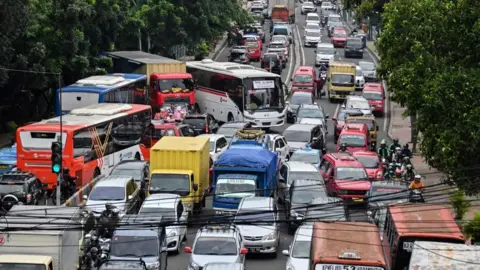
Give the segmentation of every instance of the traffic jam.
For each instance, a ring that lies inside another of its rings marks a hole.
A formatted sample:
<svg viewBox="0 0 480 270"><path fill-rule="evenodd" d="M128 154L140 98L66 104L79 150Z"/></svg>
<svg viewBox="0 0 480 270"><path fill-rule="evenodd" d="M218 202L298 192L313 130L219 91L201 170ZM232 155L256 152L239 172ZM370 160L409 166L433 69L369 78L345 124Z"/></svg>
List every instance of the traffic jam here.
<svg viewBox="0 0 480 270"><path fill-rule="evenodd" d="M19 127L11 146L0 150L0 191L1 201L0 268L46 270L69 269L144 269L221 270L237 269L336 270L344 269L359 270L447 269L433 266L445 256L442 251L462 251L470 257L478 257L478 250L466 245L466 239L449 210L429 202L428 191L411 163L412 153L408 147L388 138L388 93L376 73L377 60L366 48L367 35L363 29L353 29L341 18L337 1L249 1L247 7L256 21L250 25L233 27L224 45L212 59L185 62L137 51L108 52L116 73L86 77L56 91L56 116ZM449 262L452 269L464 266L461 260Z"/></svg>

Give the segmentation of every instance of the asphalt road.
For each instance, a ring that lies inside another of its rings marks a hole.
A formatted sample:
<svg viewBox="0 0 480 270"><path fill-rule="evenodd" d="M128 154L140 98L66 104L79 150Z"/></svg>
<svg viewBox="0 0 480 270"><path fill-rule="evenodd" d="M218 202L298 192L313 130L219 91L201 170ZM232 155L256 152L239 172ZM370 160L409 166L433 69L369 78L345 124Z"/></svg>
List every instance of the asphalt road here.
<svg viewBox="0 0 480 270"><path fill-rule="evenodd" d="M315 55L314 48L303 48L303 36L305 21L305 15L300 15L299 4L297 4L297 8L295 38L295 42L294 46L290 48L291 53L289 61L286 68L282 71L282 78L285 83L288 83L289 79L293 74L296 68L301 65L314 66ZM287 258L281 254L281 251L288 248L292 241L292 236L287 234L287 229L286 224L282 224L281 231L280 247L277 252L278 256L276 259L259 256L247 256L247 261L246 263L247 269L257 269L272 270L285 269L285 266ZM175 270L187 270L189 261L189 254L185 254L182 249L179 255L173 255L169 257L169 265L168 269ZM335 116L338 111L341 104L337 103L331 103L325 98L317 100L317 101L331 117ZM334 129L332 121L328 121L328 128L329 132L327 140L327 151L331 152L335 151L335 146L333 142L333 131ZM384 118L376 118L379 125L379 140L386 138L386 130L388 123ZM337 48L336 60L357 63L363 59L343 58L344 52L343 48ZM182 246L191 246L197 231L199 227L193 226L188 229L188 240ZM229 48L225 47L219 54L216 61L227 61L229 53ZM353 210L354 219L363 219L365 214L363 210ZM207 202L207 206L202 215L208 215L211 211L212 203L211 198ZM264 27L266 34L266 43L263 50L266 50L269 38L268 23L266 23ZM289 124L279 128L275 128L270 131L281 134ZM329 39L325 30L322 33L322 42L330 42L330 37ZM369 53L365 52L363 60L373 62L372 57ZM252 65L260 68L260 62L253 62ZM273 6L274 0L270 0L270 6ZM194 216L192 221L196 221Z"/></svg>

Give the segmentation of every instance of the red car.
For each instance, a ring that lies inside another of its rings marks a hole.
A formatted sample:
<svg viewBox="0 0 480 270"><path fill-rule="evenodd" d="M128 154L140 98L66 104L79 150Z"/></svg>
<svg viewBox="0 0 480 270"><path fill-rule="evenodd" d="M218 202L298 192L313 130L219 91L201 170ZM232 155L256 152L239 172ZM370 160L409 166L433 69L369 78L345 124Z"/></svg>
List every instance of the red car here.
<svg viewBox="0 0 480 270"><path fill-rule="evenodd" d="M247 40L245 44L246 48L247 46L248 54L249 58L253 61L260 61L261 57L261 52L262 44L261 40L253 41L249 41Z"/></svg>
<svg viewBox="0 0 480 270"><path fill-rule="evenodd" d="M360 110L354 109L341 109L336 116L332 118L332 119L334 123L334 142L336 145L339 136L341 132L343 129L347 116L352 115L357 115L362 116L363 114Z"/></svg>
<svg viewBox="0 0 480 270"><path fill-rule="evenodd" d="M316 72L314 68L310 66L301 66L297 68L291 81L292 83L291 92L311 92L316 99L317 93L318 82Z"/></svg>
<svg viewBox="0 0 480 270"><path fill-rule="evenodd" d="M167 136L176 136L195 137L197 134L193 128L190 125L186 124L166 123L162 120L152 120L151 122L154 128L154 131L152 137L152 145L159 141L162 137Z"/></svg>
<svg viewBox="0 0 480 270"><path fill-rule="evenodd" d="M363 93L363 97L368 100L368 102L372 108L372 112L377 114L382 115L384 114L385 106L385 92L382 84L380 83L366 83L364 86Z"/></svg>
<svg viewBox="0 0 480 270"><path fill-rule="evenodd" d="M358 152L351 153L364 167L368 175L370 180L377 180L375 181L383 180L383 169L380 160L378 156L375 152L367 151L369 152L360 151Z"/></svg>
<svg viewBox="0 0 480 270"><path fill-rule="evenodd" d="M347 34L345 30L343 29L335 29L332 35L332 43L334 46L335 47L345 47L347 38Z"/></svg>
<svg viewBox="0 0 480 270"><path fill-rule="evenodd" d="M366 194L371 189L371 183L368 178L367 172L361 163L354 157L347 153L331 153L323 156L322 162L320 166L320 172L325 179L327 190L330 195L337 196L345 200L352 200L355 202L363 202Z"/></svg>
<svg viewBox="0 0 480 270"><path fill-rule="evenodd" d="M346 123L343 128L338 139L337 146L337 151L339 151L341 144L346 144L347 148L347 151L351 153L359 151L370 151L370 139L368 127L366 124L360 123Z"/></svg>

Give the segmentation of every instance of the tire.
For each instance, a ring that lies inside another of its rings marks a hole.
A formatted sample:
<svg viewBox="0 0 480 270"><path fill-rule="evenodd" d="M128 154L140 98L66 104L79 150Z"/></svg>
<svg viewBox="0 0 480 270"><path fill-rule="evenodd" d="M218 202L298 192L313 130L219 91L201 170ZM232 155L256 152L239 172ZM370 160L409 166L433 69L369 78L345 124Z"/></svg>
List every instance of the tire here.
<svg viewBox="0 0 480 270"><path fill-rule="evenodd" d="M273 259L277 258L277 249L275 252L271 254L271 258L275 258Z"/></svg>
<svg viewBox="0 0 480 270"><path fill-rule="evenodd" d="M136 152L135 157L134 159L138 161L139 160L141 160L140 154L138 152L137 154Z"/></svg>

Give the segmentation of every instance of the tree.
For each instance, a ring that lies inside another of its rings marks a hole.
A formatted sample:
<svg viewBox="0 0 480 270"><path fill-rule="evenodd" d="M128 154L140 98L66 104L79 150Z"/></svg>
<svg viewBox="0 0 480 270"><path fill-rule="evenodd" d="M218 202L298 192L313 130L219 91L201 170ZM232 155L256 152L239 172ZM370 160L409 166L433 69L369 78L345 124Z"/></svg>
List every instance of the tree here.
<svg viewBox="0 0 480 270"><path fill-rule="evenodd" d="M422 0L404 0L387 3L383 15L384 29L376 44L381 58L379 75L386 80L393 99L406 108L409 115L416 114L418 117L415 128L422 133L420 150L428 164L442 170L447 176L447 183L456 185L468 194L480 192L480 154L480 135L479 131L480 107L480 70L477 63L480 57L478 49L480 30L478 19L480 15L480 2L472 0Z"/></svg>
<svg viewBox="0 0 480 270"><path fill-rule="evenodd" d="M384 5L390 1L388 0L343 0L344 9L351 10L355 10L357 19L365 18L365 17L373 15L375 13L382 13L384 10Z"/></svg>

